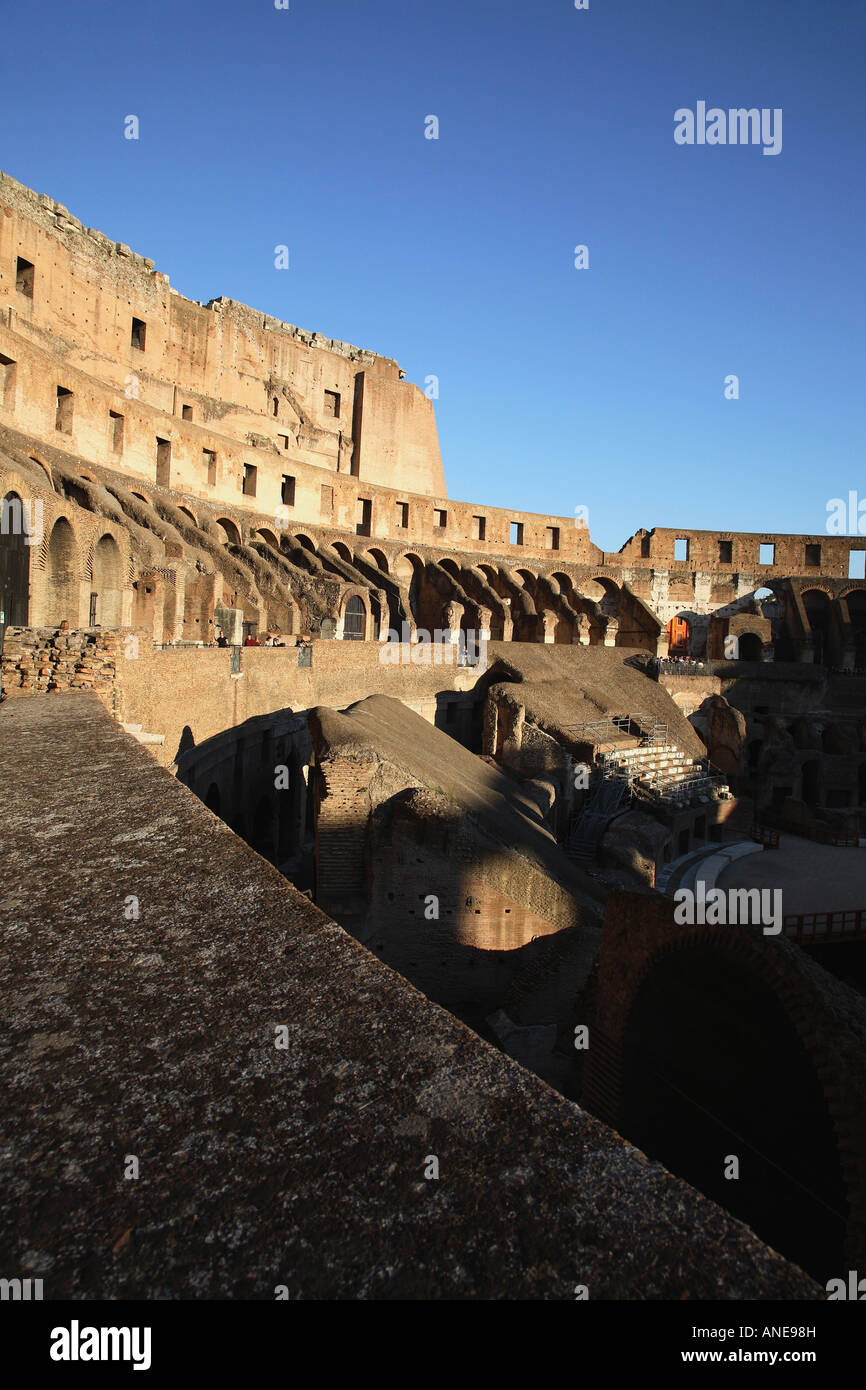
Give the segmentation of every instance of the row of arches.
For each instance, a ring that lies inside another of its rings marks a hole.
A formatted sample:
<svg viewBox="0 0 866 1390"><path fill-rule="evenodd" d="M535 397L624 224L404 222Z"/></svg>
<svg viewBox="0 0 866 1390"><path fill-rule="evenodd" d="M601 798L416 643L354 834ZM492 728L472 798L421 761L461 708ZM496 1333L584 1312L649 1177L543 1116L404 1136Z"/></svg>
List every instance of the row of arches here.
<svg viewBox="0 0 866 1390"><path fill-rule="evenodd" d="M84 620L81 603L87 602L87 626L119 627L122 621L124 568L122 552L114 536L107 531L95 543L87 563L82 567L81 551L73 526L65 516L55 520L46 543L43 538L45 575L40 621L50 627L68 621L74 627ZM21 496L11 489L2 499L2 523L0 527L0 626L26 626L30 620L31 558L33 536L28 537L22 524L23 506ZM89 590L82 592L89 579Z"/></svg>

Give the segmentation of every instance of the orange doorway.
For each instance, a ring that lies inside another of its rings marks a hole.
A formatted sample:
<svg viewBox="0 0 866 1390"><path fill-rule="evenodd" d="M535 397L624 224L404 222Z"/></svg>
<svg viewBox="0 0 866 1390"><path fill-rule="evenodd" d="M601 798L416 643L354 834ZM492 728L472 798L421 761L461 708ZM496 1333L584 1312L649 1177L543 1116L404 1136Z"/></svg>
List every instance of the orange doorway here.
<svg viewBox="0 0 866 1390"><path fill-rule="evenodd" d="M689 646L690 629L688 621L683 617L677 614L667 625L666 631L668 639L668 651L670 655L678 656L687 654Z"/></svg>

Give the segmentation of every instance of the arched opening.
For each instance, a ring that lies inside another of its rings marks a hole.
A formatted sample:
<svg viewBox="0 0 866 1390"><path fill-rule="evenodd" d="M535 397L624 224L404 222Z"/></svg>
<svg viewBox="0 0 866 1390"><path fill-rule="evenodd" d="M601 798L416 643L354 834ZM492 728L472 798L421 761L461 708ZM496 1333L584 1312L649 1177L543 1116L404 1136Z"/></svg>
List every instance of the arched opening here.
<svg viewBox="0 0 866 1390"><path fill-rule="evenodd" d="M133 491L131 495L146 505L151 506L150 499L146 496L140 492Z"/></svg>
<svg viewBox="0 0 866 1390"><path fill-rule="evenodd" d="M461 572L458 564L452 557L444 557L438 561L439 566L447 572L454 579L459 581Z"/></svg>
<svg viewBox="0 0 866 1390"><path fill-rule="evenodd" d="M848 1209L835 1134L816 1069L775 990L758 975L718 951L691 949L666 956L655 964L633 1003L625 1034L622 1132L629 1140L747 1223L768 1243L823 1281L841 1270ZM738 1178L731 1178L731 1157L739 1161Z"/></svg>
<svg viewBox="0 0 866 1390"><path fill-rule="evenodd" d="M178 511L182 513L193 525L197 526L198 524L196 518L190 509L185 506L179 506Z"/></svg>
<svg viewBox="0 0 866 1390"><path fill-rule="evenodd" d="M866 590L854 590L845 595L852 632L854 649L854 665L858 668L866 667Z"/></svg>
<svg viewBox="0 0 866 1390"><path fill-rule="evenodd" d="M204 798L204 804L217 816L221 816L221 798L219 789L216 783L211 783Z"/></svg>
<svg viewBox="0 0 866 1390"><path fill-rule="evenodd" d="M344 543L339 541L334 541L331 547L342 560L350 565L353 564L353 556L348 546Z"/></svg>
<svg viewBox="0 0 866 1390"><path fill-rule="evenodd" d="M29 595L29 548L25 531L29 514L25 515L20 497L16 493L9 491L0 503L0 644L4 628L8 626L26 626L28 621Z"/></svg>
<svg viewBox="0 0 866 1390"><path fill-rule="evenodd" d="M820 766L818 759L813 759L804 763L801 768L802 788L802 799L808 806L813 808L817 806L819 799L819 788Z"/></svg>
<svg viewBox="0 0 866 1390"><path fill-rule="evenodd" d="M747 632L739 635L738 644L738 659L745 661L760 661L761 653L763 644L761 638L755 633Z"/></svg>
<svg viewBox="0 0 866 1390"><path fill-rule="evenodd" d="M312 553L316 554L316 546L313 540L307 535L303 533L296 533L295 540L298 544Z"/></svg>
<svg viewBox="0 0 866 1390"><path fill-rule="evenodd" d="M357 595L351 595L347 601L344 613L344 619L343 636L344 640L358 640L363 641L365 637L366 619L366 608L362 598Z"/></svg>
<svg viewBox="0 0 866 1390"><path fill-rule="evenodd" d="M419 556L409 553L397 558L394 567L394 574L400 584L407 590L408 596L409 612L407 616L419 624L421 620L420 611L424 565Z"/></svg>
<svg viewBox="0 0 866 1390"><path fill-rule="evenodd" d="M279 541L275 533L270 529L263 527L258 527L256 530L256 538L277 551L279 550Z"/></svg>
<svg viewBox="0 0 866 1390"><path fill-rule="evenodd" d="M688 655L690 640L690 625L686 617L680 614L672 618L666 626L666 632L668 639L668 649L669 655L676 657Z"/></svg>
<svg viewBox="0 0 866 1390"><path fill-rule="evenodd" d="M122 559L120 549L112 536L104 535L98 542L94 550L89 625L97 625L107 628L115 628L121 626L122 592Z"/></svg>
<svg viewBox="0 0 866 1390"><path fill-rule="evenodd" d="M389 574L389 568L387 558L383 552L378 549L371 549L366 553L372 560L378 569L385 574Z"/></svg>
<svg viewBox="0 0 866 1390"><path fill-rule="evenodd" d="M58 518L53 527L49 541L47 572L47 622L49 626L58 626L66 620L71 628L77 627L79 617L79 598L77 590L77 549L73 530L66 518Z"/></svg>
<svg viewBox="0 0 866 1390"><path fill-rule="evenodd" d="M813 639L813 659L816 664L823 664L827 657L827 645L829 633L830 598L821 590L813 590L802 593L802 600Z"/></svg>
<svg viewBox="0 0 866 1390"><path fill-rule="evenodd" d="M234 522L227 518L218 518L215 523L222 544L229 546L240 546L241 542L241 536L238 528Z"/></svg>

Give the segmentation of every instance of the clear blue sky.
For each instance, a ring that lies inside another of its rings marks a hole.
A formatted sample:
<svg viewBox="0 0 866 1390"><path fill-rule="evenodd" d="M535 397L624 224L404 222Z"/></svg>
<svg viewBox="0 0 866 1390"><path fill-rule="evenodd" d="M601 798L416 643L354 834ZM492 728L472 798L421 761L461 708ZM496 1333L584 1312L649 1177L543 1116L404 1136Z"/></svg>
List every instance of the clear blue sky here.
<svg viewBox="0 0 866 1390"><path fill-rule="evenodd" d="M5 115L0 136L0 167L156 262L181 293L198 300L227 295L294 323L396 357L415 383L438 375L437 419L451 497L565 515L586 504L595 542L613 550L641 525L807 532L824 530L827 499L865 488L864 135L866 4L859 0L592 0L587 12L564 0L298 0L279 12L270 0L61 4L6 7L0 61ZM704 100L709 106L783 108L783 148L776 157L751 146L676 146L673 111ZM140 140L123 139L124 116L140 117ZM274 246L290 247L290 270L274 269ZM573 268L575 245L589 245L589 270ZM740 400L724 399L724 378L740 378ZM424 120L436 114L440 140L424 139Z"/></svg>

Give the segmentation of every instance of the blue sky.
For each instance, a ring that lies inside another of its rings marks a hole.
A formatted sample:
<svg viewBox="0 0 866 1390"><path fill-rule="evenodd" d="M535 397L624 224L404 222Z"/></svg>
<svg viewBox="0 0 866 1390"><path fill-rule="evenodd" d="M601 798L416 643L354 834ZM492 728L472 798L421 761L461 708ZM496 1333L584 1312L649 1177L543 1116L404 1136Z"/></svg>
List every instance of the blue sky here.
<svg viewBox="0 0 866 1390"><path fill-rule="evenodd" d="M278 12L271 0L63 4L48 2L6 9L0 58L6 116L0 136L0 167L156 262L180 292L200 301L225 294L304 327L396 357L415 383L439 377L437 415L449 494L455 498L564 515L586 505L595 542L616 550L638 526L822 532L828 498L865 490L864 126L866 7L862 0L592 0L586 12L567 0L295 0ZM707 106L782 108L782 153L766 157L759 146L677 146L673 112ZM124 117L139 116L140 140L123 139ZM289 246L290 269L274 269L274 247ZM740 399L725 400L726 375L739 376ZM589 247L589 269L573 268L577 244ZM424 139L426 116L440 119L439 140Z"/></svg>

